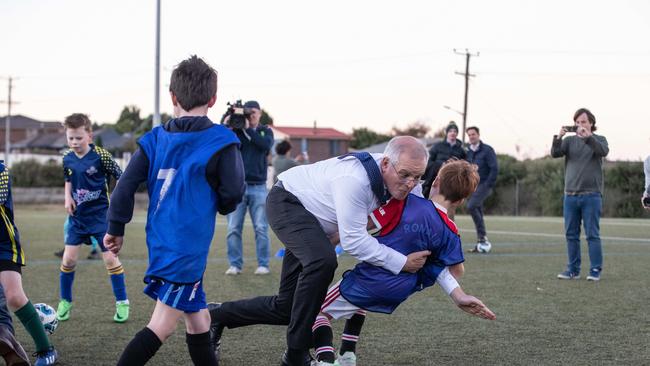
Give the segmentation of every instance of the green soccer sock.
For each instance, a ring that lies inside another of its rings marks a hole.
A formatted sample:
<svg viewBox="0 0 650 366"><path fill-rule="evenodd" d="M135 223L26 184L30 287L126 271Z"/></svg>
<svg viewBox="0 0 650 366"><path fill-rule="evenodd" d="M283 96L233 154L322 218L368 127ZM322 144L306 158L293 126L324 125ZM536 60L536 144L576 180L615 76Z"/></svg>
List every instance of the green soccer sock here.
<svg viewBox="0 0 650 366"><path fill-rule="evenodd" d="M39 318L39 315L30 300L25 305L16 311L15 314L19 319L27 331L34 340L37 352L41 352L49 349L50 343L43 326Z"/></svg>

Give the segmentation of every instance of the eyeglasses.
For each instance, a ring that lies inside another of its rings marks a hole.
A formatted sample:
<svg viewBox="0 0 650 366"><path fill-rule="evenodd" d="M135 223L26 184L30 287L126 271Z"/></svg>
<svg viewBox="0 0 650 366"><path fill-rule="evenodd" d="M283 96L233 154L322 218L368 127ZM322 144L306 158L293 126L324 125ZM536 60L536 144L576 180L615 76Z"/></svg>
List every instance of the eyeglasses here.
<svg viewBox="0 0 650 366"><path fill-rule="evenodd" d="M420 184L420 185L424 183L424 180L420 180L422 176L412 176L408 173L403 172L401 173L398 171L393 163L389 161L389 163L397 175L398 177L398 182L402 184L406 184L413 183L416 185Z"/></svg>

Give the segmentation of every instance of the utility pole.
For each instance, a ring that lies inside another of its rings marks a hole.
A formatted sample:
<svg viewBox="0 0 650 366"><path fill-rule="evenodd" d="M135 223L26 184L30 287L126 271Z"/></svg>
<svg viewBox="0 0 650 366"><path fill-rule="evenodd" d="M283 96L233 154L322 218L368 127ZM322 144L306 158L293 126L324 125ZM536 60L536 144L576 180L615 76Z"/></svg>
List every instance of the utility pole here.
<svg viewBox="0 0 650 366"><path fill-rule="evenodd" d="M152 128L160 124L161 120L160 113L160 60L160 10L161 2L160 0L156 0L157 5L156 12L156 38L155 61L155 87L154 96L155 94L154 110Z"/></svg>
<svg viewBox="0 0 650 366"><path fill-rule="evenodd" d="M460 52L455 49L454 48L454 52L459 55L466 55L466 67L464 73L458 72L454 72L459 75L464 75L465 79L465 86L464 103L463 116L462 135L462 139L463 145L465 142L466 127L467 115L468 94L469 82L469 78L476 76L469 73L469 68L470 60L471 56L479 56L479 52L474 54L470 53L466 48L464 52Z"/></svg>
<svg viewBox="0 0 650 366"><path fill-rule="evenodd" d="M7 113L5 120L5 155L4 157L6 167L9 165L10 155L10 140L11 118L11 108L13 104L17 104L18 103L12 100L12 96L13 80L16 80L11 77L7 77L8 83L8 96L6 101L0 101L0 103L6 103L8 108Z"/></svg>

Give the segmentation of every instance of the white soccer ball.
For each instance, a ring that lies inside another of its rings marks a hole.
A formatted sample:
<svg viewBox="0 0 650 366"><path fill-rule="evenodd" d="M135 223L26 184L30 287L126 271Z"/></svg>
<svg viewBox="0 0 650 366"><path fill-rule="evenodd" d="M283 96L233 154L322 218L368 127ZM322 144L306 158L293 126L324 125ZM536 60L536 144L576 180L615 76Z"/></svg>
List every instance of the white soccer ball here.
<svg viewBox="0 0 650 366"><path fill-rule="evenodd" d="M44 327L45 331L49 334L53 334L57 328L59 323L57 318L55 309L48 305L44 303L39 303L34 305L35 308L39 316L39 318Z"/></svg>
<svg viewBox="0 0 650 366"><path fill-rule="evenodd" d="M492 246L490 242L488 241L484 241L486 242L481 242L477 243L476 248L479 253L489 253L491 250Z"/></svg>

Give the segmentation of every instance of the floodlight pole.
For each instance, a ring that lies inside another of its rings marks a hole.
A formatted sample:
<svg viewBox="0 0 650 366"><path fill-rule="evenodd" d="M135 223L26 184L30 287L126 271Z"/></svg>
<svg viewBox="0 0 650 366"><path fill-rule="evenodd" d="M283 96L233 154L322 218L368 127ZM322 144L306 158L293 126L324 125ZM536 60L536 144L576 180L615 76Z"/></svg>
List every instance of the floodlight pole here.
<svg viewBox="0 0 650 366"><path fill-rule="evenodd" d="M161 2L160 0L156 0L156 39L155 62L155 86L154 97L155 95L154 110L152 128L160 124L161 120L160 113L160 50L160 12Z"/></svg>

